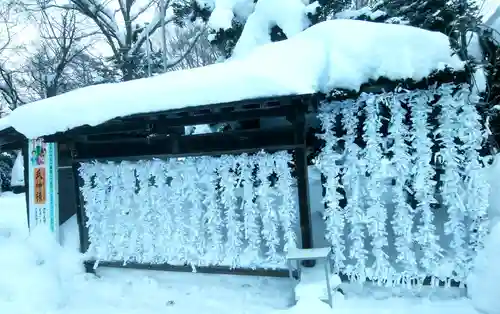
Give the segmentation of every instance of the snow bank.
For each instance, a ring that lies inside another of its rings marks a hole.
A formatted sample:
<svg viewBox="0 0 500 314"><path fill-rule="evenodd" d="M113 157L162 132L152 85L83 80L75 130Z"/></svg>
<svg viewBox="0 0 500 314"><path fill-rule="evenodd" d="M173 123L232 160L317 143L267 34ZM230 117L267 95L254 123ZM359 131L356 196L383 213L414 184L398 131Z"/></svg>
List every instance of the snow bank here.
<svg viewBox="0 0 500 314"><path fill-rule="evenodd" d="M500 182L498 178L500 175L500 154L497 154L492 165L482 170L487 177L490 187L489 202L490 206L488 211L488 215L490 220L490 233L485 241L485 247L483 251L479 252L474 263L474 269L467 281L469 295L476 309L481 312L487 314L495 314L499 313L500 305L500 291L498 288L498 282L500 282L500 273L499 269L500 261L500 198L498 194L500 190Z"/></svg>
<svg viewBox="0 0 500 314"><path fill-rule="evenodd" d="M499 313L500 307L500 291L498 288L498 284L500 281L500 272L498 268L500 264L500 223L497 223L492 229L492 230L485 242L485 249L479 253L476 259L473 272L468 279L468 292L474 306L479 311L486 314L495 314Z"/></svg>
<svg viewBox="0 0 500 314"><path fill-rule="evenodd" d="M0 240L2 236L9 237L13 234L19 237L26 237L28 233L28 229L26 215L25 194L20 194L16 195L11 192L0 193Z"/></svg>
<svg viewBox="0 0 500 314"><path fill-rule="evenodd" d="M265 45L242 57L234 58L226 62L199 68L168 73L154 77L116 84L108 84L91 86L19 107L9 115L9 124L29 138L33 138L71 129L83 125L98 125L110 119L127 115L264 97L307 94L339 88L358 90L363 83L383 77L395 80L409 78L420 81L435 70L439 70L448 66L454 69L462 69L463 64L457 56L453 56L447 37L443 34L406 26L348 20L333 20L318 24L285 41Z"/></svg>
<svg viewBox="0 0 500 314"><path fill-rule="evenodd" d="M106 314L179 313L232 314L237 313L266 314L278 308L286 308L290 303L291 287L288 278L268 278L163 272L139 271L103 268L99 270L100 278L84 273L82 267L82 255L78 253L79 240L76 219L72 218L61 227L63 246L56 244L51 234L41 230L34 230L31 236L28 236L25 199L25 194L2 193L0 197L0 265L2 272L0 276L0 313L17 314L43 313L48 314L78 314L89 313Z"/></svg>
<svg viewBox="0 0 500 314"><path fill-rule="evenodd" d="M3 313L43 313L57 309L63 306L68 296L65 292L79 280L83 280L86 275L82 266L82 256L74 249L64 249L57 244L50 233L43 229L34 229L28 237L26 218L25 198L24 194L16 195L9 193L3 193L0 199L0 269L4 270L0 278L0 307Z"/></svg>
<svg viewBox="0 0 500 314"><path fill-rule="evenodd" d="M11 176L11 187L15 187L17 186L21 187L25 186L24 173L24 163L23 156L21 152L18 152L12 169Z"/></svg>

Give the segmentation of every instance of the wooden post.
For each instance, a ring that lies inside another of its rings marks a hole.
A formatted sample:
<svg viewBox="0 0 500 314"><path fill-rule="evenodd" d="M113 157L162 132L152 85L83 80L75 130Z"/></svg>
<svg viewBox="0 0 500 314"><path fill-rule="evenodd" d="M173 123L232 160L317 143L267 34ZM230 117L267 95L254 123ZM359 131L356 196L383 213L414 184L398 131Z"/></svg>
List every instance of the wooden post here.
<svg viewBox="0 0 500 314"><path fill-rule="evenodd" d="M74 179L75 198L76 208L76 215L79 233L79 240L80 252L84 253L88 250L89 246L89 241L88 228L86 225L87 219L85 215L85 210L80 189L80 185L81 179L79 172L80 163L75 160L78 156L78 152L76 148L74 143L70 143L70 147L72 162L72 171ZM84 266L87 273L95 273L95 270L93 268L93 264L88 263L84 263Z"/></svg>
<svg viewBox="0 0 500 314"><path fill-rule="evenodd" d="M72 162L72 171L74 179L75 198L76 210L76 215L79 232L80 252L85 253L88 248L88 236L85 224L86 222L85 214L84 205L81 199L80 183L81 177L80 179L79 171L80 163L74 160L78 157L78 153L73 143L70 147Z"/></svg>
<svg viewBox="0 0 500 314"><path fill-rule="evenodd" d="M301 103L296 103L296 114L294 118L295 132L295 137L296 143L300 145L294 152L295 154L295 161L298 191L299 211L302 246L303 249L308 249L313 248L313 240L310 205L308 186L308 172L307 155L305 114L306 110L305 104ZM304 260L302 264L306 267L313 267L317 261L313 260Z"/></svg>

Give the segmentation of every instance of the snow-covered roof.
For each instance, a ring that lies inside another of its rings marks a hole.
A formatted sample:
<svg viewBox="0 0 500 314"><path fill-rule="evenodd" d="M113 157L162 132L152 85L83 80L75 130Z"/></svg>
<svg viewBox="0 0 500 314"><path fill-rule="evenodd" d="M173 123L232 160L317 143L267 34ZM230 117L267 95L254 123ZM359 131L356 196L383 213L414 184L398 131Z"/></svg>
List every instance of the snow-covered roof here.
<svg viewBox="0 0 500 314"><path fill-rule="evenodd" d="M336 88L359 90L362 84L383 77L393 80L406 79L421 80L433 72L448 67L458 70L463 68L463 64L457 56L453 56L448 39L445 35L407 26L348 20L333 20L318 24L284 41L264 45L244 56L221 63L194 69L166 73L155 77L120 83L91 86L25 105L13 111L9 116L8 124L29 138L53 134L84 125L94 126L115 118L135 114L161 111L201 105L207 105L248 99L327 92Z"/></svg>

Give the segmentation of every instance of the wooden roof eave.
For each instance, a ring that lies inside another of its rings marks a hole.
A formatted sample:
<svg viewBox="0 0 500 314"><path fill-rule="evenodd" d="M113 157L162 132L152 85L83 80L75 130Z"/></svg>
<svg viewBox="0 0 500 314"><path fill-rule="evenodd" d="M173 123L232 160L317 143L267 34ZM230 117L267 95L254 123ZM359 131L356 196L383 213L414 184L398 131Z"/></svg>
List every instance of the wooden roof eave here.
<svg viewBox="0 0 500 314"><path fill-rule="evenodd" d="M131 136L135 134L173 134L180 135L184 134L184 126L249 120L269 117L288 116L297 105L309 106L317 94L299 95L265 98L218 104L190 107L179 109L137 114L113 119L95 126L84 125L67 131L44 136L45 140L49 142L70 142L90 136L120 134Z"/></svg>
<svg viewBox="0 0 500 314"><path fill-rule="evenodd" d="M0 151L3 150L13 150L22 149L23 145L25 145L27 140L25 136L10 126L9 128L0 131Z"/></svg>

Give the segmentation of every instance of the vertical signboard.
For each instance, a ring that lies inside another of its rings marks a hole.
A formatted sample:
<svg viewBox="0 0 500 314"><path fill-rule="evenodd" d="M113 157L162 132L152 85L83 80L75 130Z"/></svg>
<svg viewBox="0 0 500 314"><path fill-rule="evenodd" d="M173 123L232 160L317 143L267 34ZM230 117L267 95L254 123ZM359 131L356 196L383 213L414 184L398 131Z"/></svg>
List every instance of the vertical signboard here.
<svg viewBox="0 0 500 314"><path fill-rule="evenodd" d="M38 226L42 226L54 234L55 238L59 241L59 223L58 188L58 174L57 143L46 143L41 139L29 140L28 148L29 156L29 166L28 170L29 182L29 219L30 229L34 228Z"/></svg>

